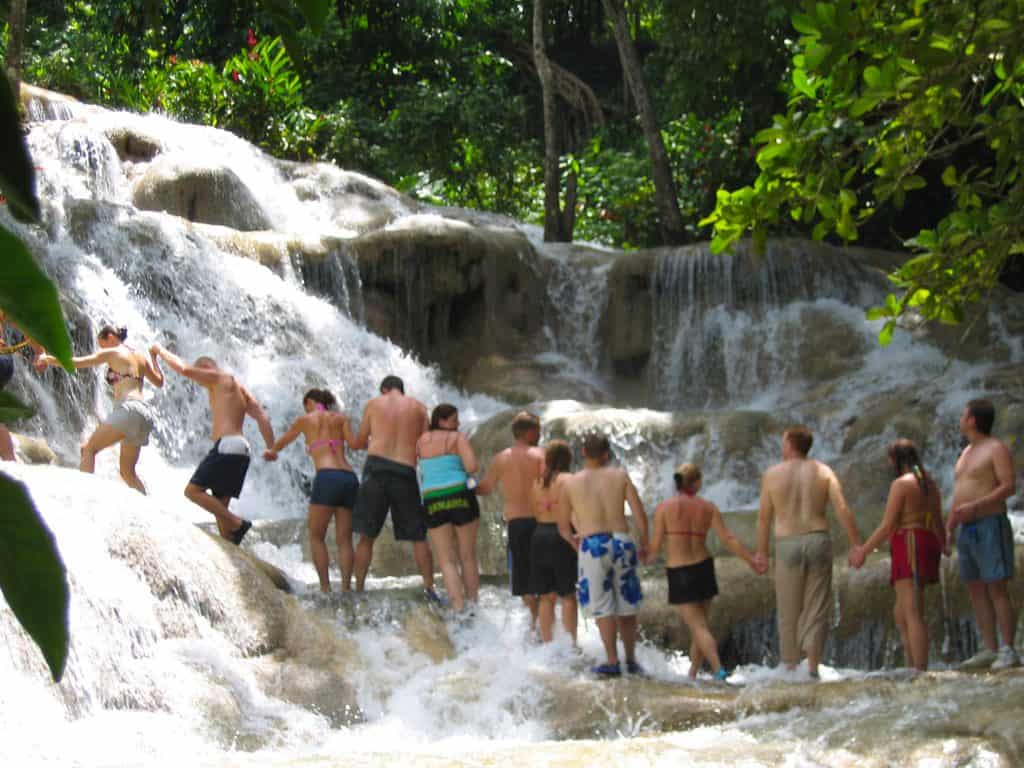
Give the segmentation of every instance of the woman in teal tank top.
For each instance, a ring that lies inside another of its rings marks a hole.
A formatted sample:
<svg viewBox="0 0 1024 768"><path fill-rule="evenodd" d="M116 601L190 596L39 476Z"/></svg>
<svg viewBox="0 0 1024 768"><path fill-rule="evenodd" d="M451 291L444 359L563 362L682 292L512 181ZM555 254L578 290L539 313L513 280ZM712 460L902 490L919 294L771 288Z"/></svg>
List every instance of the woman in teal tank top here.
<svg viewBox="0 0 1024 768"><path fill-rule="evenodd" d="M459 422L457 409L448 403L436 406L431 415L430 430L420 437L417 443L417 453L426 522L430 544L440 565L450 604L456 612L462 612L467 599L475 603L478 596L480 578L476 550L476 543L479 524L479 508L470 476L478 470L478 462L467 437L458 431Z"/></svg>

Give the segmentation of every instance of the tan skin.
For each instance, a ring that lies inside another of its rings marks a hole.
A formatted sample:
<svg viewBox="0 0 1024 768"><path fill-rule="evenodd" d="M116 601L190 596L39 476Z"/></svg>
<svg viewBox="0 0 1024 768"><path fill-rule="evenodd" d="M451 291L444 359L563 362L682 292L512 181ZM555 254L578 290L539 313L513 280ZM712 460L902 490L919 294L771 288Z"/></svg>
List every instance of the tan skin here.
<svg viewBox="0 0 1024 768"><path fill-rule="evenodd" d="M369 401L365 407L359 431L350 445L355 450L367 450L368 456L376 456L415 468L416 463L416 445L419 438L430 427L426 407L417 399L404 395L399 389L388 389ZM361 536L357 545L354 558L354 571L357 591L362 591L372 558L374 539L367 536ZM434 581L432 552L426 541L412 542L413 554L425 589L432 589Z"/></svg>
<svg viewBox="0 0 1024 768"><path fill-rule="evenodd" d="M706 545L707 533L712 530L729 550L747 563L756 574L761 575L767 571L766 566L757 564L752 554L725 525L717 505L696 496L702 486L702 480L697 480L683 493L664 501L656 508L653 533L646 559L647 565L655 562L664 541L666 552L666 567L676 567L694 565L710 558ZM704 661L708 661L716 674L721 668L716 642L707 625L711 600L686 603L675 606L691 635L689 678L695 679Z"/></svg>
<svg viewBox="0 0 1024 768"><path fill-rule="evenodd" d="M305 414L297 418L290 427L262 456L269 462L276 461L279 453L296 440L300 435L304 436L308 451L316 469L353 470L345 457L345 444L351 445L354 439L349 419L344 413L324 409L318 402L308 399L303 402ZM310 503L307 520L312 557L318 576L321 592L330 592L329 560L326 542L327 527L333 518L335 524L335 540L342 577L342 591L350 591L354 557L352 542L352 510L345 507L335 507ZM327 441L336 441L333 449Z"/></svg>
<svg viewBox="0 0 1024 768"><path fill-rule="evenodd" d="M123 378L112 387L115 400L122 401L142 398L143 377L158 388L163 387L164 377L157 358L151 354L150 358L127 347L117 335L109 333L97 339L99 350L89 355L71 358L76 369L107 365L115 372L135 378ZM125 441L125 433L107 424L100 424L81 447L80 471L91 473L95 472L95 461L98 453L120 443L119 471L122 478L126 484L144 494L147 490L135 471L142 447ZM60 365L52 355L44 354L38 359L41 366Z"/></svg>
<svg viewBox="0 0 1024 768"><path fill-rule="evenodd" d="M584 469L567 478L562 486L560 497L559 531L563 537L578 550L581 539L597 533L629 533L629 525L625 516L625 504L629 504L637 531L635 538L640 561L646 559L648 540L648 523L643 505L634 486L624 469L607 466L608 456L591 457L584 454ZM598 627L609 664L618 664L617 637L622 637L627 663L635 660L634 656L637 627L637 616L604 616L595 620ZM573 535L572 528L579 534Z"/></svg>
<svg viewBox="0 0 1024 768"><path fill-rule="evenodd" d="M40 357L44 352L43 348L26 335L16 324L6 318L4 313L0 310L0 345L4 336L5 325L8 325L22 333L36 357L33 363L38 372L45 370L46 364L40 361ZM15 453L13 441L10 433L5 424L0 423L0 460L9 461L15 461Z"/></svg>
<svg viewBox="0 0 1024 768"><path fill-rule="evenodd" d="M854 518L847 504L840 484L833 471L827 465L807 457L784 435L782 442L783 461L765 472L762 482L757 530L757 550L755 561L759 567L767 568L770 533L773 524L776 537L790 536L817 531L828 531L826 512L830 503L853 548L861 543ZM820 651L808 652L808 668L812 676L817 674ZM794 669L796 664L787 664L787 668Z"/></svg>
<svg viewBox="0 0 1024 768"><path fill-rule="evenodd" d="M953 532L958 525L991 516L1006 514L1006 500L1016 492L1016 479L1013 458L1005 444L979 430L970 411L966 407L960 417L960 432L970 441L957 460L951 513L946 523L948 542L952 541ZM997 651L996 625L1001 633L1004 643L1013 647L1016 627L1016 612L1008 593L1008 579L992 582L973 581L966 583L979 630L986 650Z"/></svg>
<svg viewBox="0 0 1024 768"><path fill-rule="evenodd" d="M540 429L530 429L515 438L513 446L502 451L492 459L485 477L476 490L478 496L487 495L500 488L503 496L503 518L506 523L515 519L530 518L534 516L532 489L544 472L544 452L537 446L540 436ZM531 613L531 625L535 624L538 614L537 596L525 595L521 599Z"/></svg>
<svg viewBox="0 0 1024 768"><path fill-rule="evenodd" d="M478 601L480 578L476 550L477 535L480 523L479 519L460 527L449 523L428 530L428 539L438 559L451 606L456 612L463 611L465 600ZM468 438L458 431L459 419L457 412L438 422L440 429L431 430L423 434L417 442L416 449L421 459L435 457L451 453L459 456L467 473L472 474L478 471L479 464Z"/></svg>
<svg viewBox="0 0 1024 768"><path fill-rule="evenodd" d="M560 598L555 592L539 595L538 610L538 628L542 642L552 642L556 602L561 602L561 614L563 628L576 644L578 615L577 601L574 593ZM548 487L544 486L542 477L534 484L532 495L537 523L558 523L561 507L562 484L570 475L560 472L554 475Z"/></svg>
<svg viewBox="0 0 1024 768"><path fill-rule="evenodd" d="M942 517L940 490L930 476L926 477L927 494L923 491L914 473L909 471L894 480L891 484L883 520L862 546L852 548L849 555L849 564L856 569L862 567L867 555L899 529L916 529L929 528L937 536L941 546L945 548L945 533ZM909 665L920 670L928 669L928 630L923 615L923 586L915 588L912 577L895 581L896 599L894 615Z"/></svg>
<svg viewBox="0 0 1024 768"><path fill-rule="evenodd" d="M195 364L190 365L158 344L154 344L149 348L152 355L161 359L177 373L197 383L207 391L212 419L211 439L215 441L226 436L241 435L245 417L250 415L256 422L268 449L274 445L273 429L265 410L246 388L231 374L221 369L212 361L202 358ZM228 540L242 526L242 519L228 510L230 498L213 496L205 489L190 482L185 489L184 495L192 502L214 515L221 536Z"/></svg>

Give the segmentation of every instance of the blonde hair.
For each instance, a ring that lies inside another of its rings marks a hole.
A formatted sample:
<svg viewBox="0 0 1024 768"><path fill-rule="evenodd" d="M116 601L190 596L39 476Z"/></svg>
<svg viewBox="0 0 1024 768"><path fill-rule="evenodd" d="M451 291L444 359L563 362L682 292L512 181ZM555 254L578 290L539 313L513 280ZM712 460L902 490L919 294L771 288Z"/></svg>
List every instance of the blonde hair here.
<svg viewBox="0 0 1024 768"><path fill-rule="evenodd" d="M678 491L682 491L691 490L702 478L702 472L699 466L693 463L684 463L678 467L673 476Z"/></svg>

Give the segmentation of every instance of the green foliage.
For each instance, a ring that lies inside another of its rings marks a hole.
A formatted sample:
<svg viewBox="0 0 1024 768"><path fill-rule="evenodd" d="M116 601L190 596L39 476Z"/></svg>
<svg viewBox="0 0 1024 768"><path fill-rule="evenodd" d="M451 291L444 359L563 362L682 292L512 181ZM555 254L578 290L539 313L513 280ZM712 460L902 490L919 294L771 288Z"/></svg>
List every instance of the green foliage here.
<svg viewBox="0 0 1024 768"><path fill-rule="evenodd" d="M60 681L67 657L68 641L67 619L68 591L63 566L51 534L42 523L26 487L0 472L0 587L15 616L40 648L55 680ZM26 332L49 348L67 369L71 370L70 342L54 286L39 268L23 243L12 233L0 225L0 308ZM21 132L12 92L6 75L0 75L0 135L4 140L6 154L0 165L0 188L10 202L17 204L20 217L32 220L38 220L39 205L35 193L31 160ZM32 414L29 410L8 393L0 393L0 422Z"/></svg>
<svg viewBox="0 0 1024 768"><path fill-rule="evenodd" d="M69 641L67 619L69 597L64 567L52 535L41 520L26 486L0 472L0 589L15 616L39 647L55 681L59 681L64 673Z"/></svg>
<svg viewBox="0 0 1024 768"><path fill-rule="evenodd" d="M842 2L808 4L792 21L801 36L793 52L788 111L757 135L759 176L753 184L731 192L719 191L716 211L704 221L715 224L714 249L723 249L747 232L782 226L788 221L812 228L813 236L853 241L879 211L902 208L916 195L934 196L937 190L949 197L936 222L905 242L919 253L891 276L900 293L871 315L886 320L882 340L888 340L899 316L911 309L930 319L954 324L991 289L1009 255L1024 252L1024 60L1024 4L1018 0L935 3Z"/></svg>
<svg viewBox="0 0 1024 768"><path fill-rule="evenodd" d="M4 424L11 423L20 419L29 418L34 414L34 410L20 402L15 396L8 392L4 391L0 391L0 423Z"/></svg>

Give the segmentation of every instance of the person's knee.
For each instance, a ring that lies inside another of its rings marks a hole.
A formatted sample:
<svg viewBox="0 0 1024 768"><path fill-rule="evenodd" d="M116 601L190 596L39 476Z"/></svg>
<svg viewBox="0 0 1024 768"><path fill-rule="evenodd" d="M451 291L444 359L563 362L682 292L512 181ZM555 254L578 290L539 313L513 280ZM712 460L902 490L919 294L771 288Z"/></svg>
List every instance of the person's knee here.
<svg viewBox="0 0 1024 768"><path fill-rule="evenodd" d="M186 499L195 502L202 497L206 495L206 490L193 484L188 484L184 490L184 495Z"/></svg>

